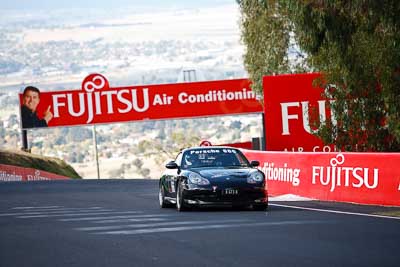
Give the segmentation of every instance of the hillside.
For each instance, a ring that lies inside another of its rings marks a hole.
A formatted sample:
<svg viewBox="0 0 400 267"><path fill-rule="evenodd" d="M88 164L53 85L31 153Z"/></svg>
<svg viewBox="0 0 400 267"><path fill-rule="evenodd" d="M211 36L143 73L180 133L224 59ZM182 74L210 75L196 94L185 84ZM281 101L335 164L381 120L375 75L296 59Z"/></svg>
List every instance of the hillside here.
<svg viewBox="0 0 400 267"><path fill-rule="evenodd" d="M79 175L70 165L59 159L50 157L46 157L25 152L21 151L13 150L6 150L0 149L0 164L12 165L17 166L36 169L45 171L64 176L77 179L81 178Z"/></svg>

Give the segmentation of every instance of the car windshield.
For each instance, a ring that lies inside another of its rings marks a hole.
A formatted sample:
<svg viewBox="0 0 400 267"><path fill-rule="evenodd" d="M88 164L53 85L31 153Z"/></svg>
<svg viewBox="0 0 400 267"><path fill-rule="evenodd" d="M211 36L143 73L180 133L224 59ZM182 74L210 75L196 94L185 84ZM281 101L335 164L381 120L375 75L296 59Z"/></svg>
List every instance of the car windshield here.
<svg viewBox="0 0 400 267"><path fill-rule="evenodd" d="M197 149L191 149L184 152L181 165L183 169L197 168L204 167L219 167L230 168L249 167L250 165L248 161L240 151L236 149L224 148L199 148Z"/></svg>

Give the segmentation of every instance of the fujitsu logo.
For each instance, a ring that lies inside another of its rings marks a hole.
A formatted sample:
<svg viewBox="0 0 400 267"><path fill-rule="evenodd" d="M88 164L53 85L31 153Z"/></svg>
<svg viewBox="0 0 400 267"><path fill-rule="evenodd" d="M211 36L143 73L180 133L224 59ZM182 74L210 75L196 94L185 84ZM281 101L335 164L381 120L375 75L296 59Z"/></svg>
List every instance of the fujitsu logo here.
<svg viewBox="0 0 400 267"><path fill-rule="evenodd" d="M70 115L76 117L87 116L87 120L86 123L91 123L95 115L103 115L103 112L107 114L113 114L117 112L121 114L133 111L140 112L144 112L149 109L149 98L148 89L144 88L141 90L143 102L142 106L139 108L137 89L106 90L109 88L108 83L104 76L97 74L92 74L85 78L82 84L83 92L76 94L71 93L65 94L56 94L52 95L54 114L55 119L60 117L60 109L67 108ZM114 104L122 104L124 108L114 108ZM106 105L102 107L102 103L106 103ZM103 89L105 91L99 91Z"/></svg>
<svg viewBox="0 0 400 267"><path fill-rule="evenodd" d="M294 115L292 109L301 107L301 112L304 130L312 135L313 131L310 125L309 107L310 103L307 101L303 101L301 102L288 102L280 103L281 107L282 129L282 135L290 135L289 124L290 120L299 120L299 115L297 111ZM326 111L327 107L326 106L326 101L321 99L318 103L319 116L319 120L321 124L325 123L327 118ZM331 120L334 126L337 124L335 114L331 112ZM331 104L335 101L332 100L328 102ZM288 110L291 109L291 112Z"/></svg>
<svg viewBox="0 0 400 267"><path fill-rule="evenodd" d="M41 175L40 171L38 170L36 170L34 175L29 175L28 173L27 178L28 181L41 180L50 180L50 178L42 176Z"/></svg>
<svg viewBox="0 0 400 267"><path fill-rule="evenodd" d="M330 166L327 167L323 166L312 166L312 184L320 184L324 186L330 186L330 192L332 192L338 187L351 187L358 188L365 187L369 189L377 188L379 181L379 169L375 168L374 169L359 167L348 166L344 166L345 161L345 157L341 152L338 155L330 160Z"/></svg>

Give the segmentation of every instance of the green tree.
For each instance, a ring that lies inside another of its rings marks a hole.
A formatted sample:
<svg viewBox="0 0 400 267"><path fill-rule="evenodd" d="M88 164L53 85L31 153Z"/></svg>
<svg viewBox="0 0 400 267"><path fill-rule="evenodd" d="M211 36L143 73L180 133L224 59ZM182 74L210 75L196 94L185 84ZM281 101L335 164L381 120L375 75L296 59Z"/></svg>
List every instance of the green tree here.
<svg viewBox="0 0 400 267"><path fill-rule="evenodd" d="M151 171L147 168L143 168L141 169L140 170L140 174L141 174L143 178L149 178L150 172Z"/></svg>
<svg viewBox="0 0 400 267"><path fill-rule="evenodd" d="M133 161L133 165L139 170L141 169L143 165L143 161L139 158L137 158Z"/></svg>
<svg viewBox="0 0 400 267"><path fill-rule="evenodd" d="M241 18L242 40L246 46L246 52L244 56L244 63L250 77L253 82L252 89L261 95L263 91L262 86L262 77L266 75L270 75L282 73L291 73L287 52L290 39L289 34L291 30L290 23L280 11L279 5L271 4L267 1L241 0L243 1L237 1L241 10Z"/></svg>
<svg viewBox="0 0 400 267"><path fill-rule="evenodd" d="M245 0L238 1L242 14L242 36L247 49L245 57L245 65L255 84L254 90L260 92L261 77L272 73L301 72L301 68L324 73L324 79L316 82L323 87L334 83L333 90L326 90L325 97L334 99L331 109L336 118L337 123L328 123L321 126L317 134L327 143L334 143L343 150L374 151L400 151L400 2L395 0L372 1L368 0L344 1L339 0L331 1L262 0L258 1ZM298 65L288 70L279 66L287 66L287 62L291 37L300 48L306 67ZM259 44L260 40L267 44Z"/></svg>

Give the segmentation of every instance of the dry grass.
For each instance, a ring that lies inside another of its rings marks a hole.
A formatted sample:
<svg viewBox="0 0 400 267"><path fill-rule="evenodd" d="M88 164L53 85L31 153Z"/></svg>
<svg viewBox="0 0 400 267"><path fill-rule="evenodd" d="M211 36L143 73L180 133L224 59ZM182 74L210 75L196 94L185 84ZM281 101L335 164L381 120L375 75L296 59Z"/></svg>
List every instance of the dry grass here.
<svg viewBox="0 0 400 267"><path fill-rule="evenodd" d="M29 153L23 151L13 150L6 150L0 149L0 164L3 164L37 169L68 177L73 178L81 178L77 172L69 165L60 159L42 156Z"/></svg>

